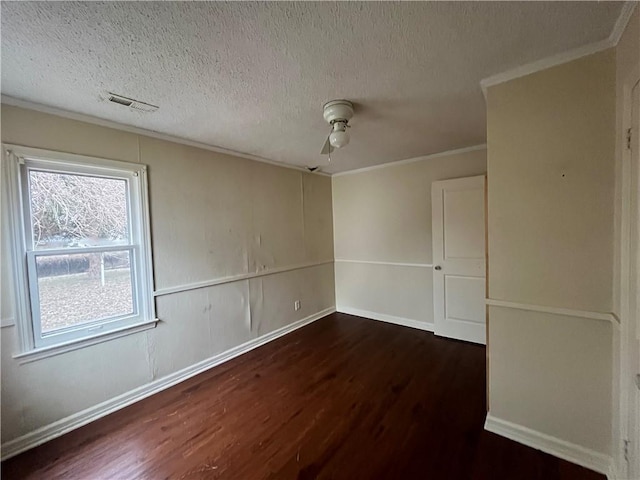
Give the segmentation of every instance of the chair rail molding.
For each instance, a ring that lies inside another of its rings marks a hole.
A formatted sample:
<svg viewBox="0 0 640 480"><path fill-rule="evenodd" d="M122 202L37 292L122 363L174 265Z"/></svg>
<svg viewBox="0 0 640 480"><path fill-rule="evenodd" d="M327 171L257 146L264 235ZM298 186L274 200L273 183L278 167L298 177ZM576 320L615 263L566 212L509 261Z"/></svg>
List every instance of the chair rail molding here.
<svg viewBox="0 0 640 480"><path fill-rule="evenodd" d="M382 265L393 266L408 267L431 268L434 266L432 264L422 263L395 262L381 261L359 260L353 259L335 259L335 263L352 263L361 264Z"/></svg>
<svg viewBox="0 0 640 480"><path fill-rule="evenodd" d="M154 297L184 292L191 290L203 288L246 280L271 275L302 269L334 263L334 260L326 260L324 261L310 262L288 266L269 269L257 272L247 273L214 279L168 287L157 289L153 292Z"/></svg>
<svg viewBox="0 0 640 480"><path fill-rule="evenodd" d="M559 307L520 303L488 298L485 301L486 305L491 306L538 312L554 314L589 319L610 322L615 325L619 325L620 321L614 313L608 312L602 312L586 311Z"/></svg>

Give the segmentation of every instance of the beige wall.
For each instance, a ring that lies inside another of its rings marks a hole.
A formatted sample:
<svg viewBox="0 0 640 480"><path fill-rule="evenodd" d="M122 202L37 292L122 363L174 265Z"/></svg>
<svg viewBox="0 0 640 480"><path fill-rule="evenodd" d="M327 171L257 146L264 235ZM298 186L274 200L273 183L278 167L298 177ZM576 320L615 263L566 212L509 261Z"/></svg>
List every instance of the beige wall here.
<svg viewBox="0 0 640 480"><path fill-rule="evenodd" d="M605 322L559 315L494 307L489 307L490 326L491 370L490 413L494 416L603 453L608 453L611 389L607 382L611 375L611 350L608 342L611 336L611 326Z"/></svg>
<svg viewBox="0 0 640 480"><path fill-rule="evenodd" d="M328 263L225 284L156 297L157 316L162 321L153 329L23 365L12 358L18 347L15 327L2 327L2 442L8 441L192 365L248 341L335 305L334 289L331 179L120 131L8 106L2 106L2 142L146 164L149 168L150 202L155 284L157 290L236 275L317 263ZM12 316L12 293L7 286L8 252L2 251L2 314L5 319ZM293 301L301 300L302 310L294 312ZM2 241L5 246L8 229L2 228Z"/></svg>
<svg viewBox="0 0 640 480"><path fill-rule="evenodd" d="M615 88L615 52L611 49L489 88L488 93L488 166L489 298L517 303L598 312L612 312L613 301ZM492 306L489 317L490 375L490 413L495 417L607 454L611 452L612 324L603 321Z"/></svg>
<svg viewBox="0 0 640 480"><path fill-rule="evenodd" d="M433 323L432 281L431 210L431 183L437 180L483 174L486 170L486 149L429 158L417 161L361 172L333 177L334 236L336 263L336 299L338 310L368 313L429 324Z"/></svg>

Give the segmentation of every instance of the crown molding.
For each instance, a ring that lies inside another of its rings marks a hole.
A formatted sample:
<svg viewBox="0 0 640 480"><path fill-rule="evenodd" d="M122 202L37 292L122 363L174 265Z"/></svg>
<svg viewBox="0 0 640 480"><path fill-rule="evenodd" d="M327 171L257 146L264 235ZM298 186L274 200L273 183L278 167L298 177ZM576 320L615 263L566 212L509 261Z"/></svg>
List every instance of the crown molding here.
<svg viewBox="0 0 640 480"><path fill-rule="evenodd" d="M136 134L219 153L242 158L259 162L312 174L324 176L331 176L330 174L318 171L310 172L307 168L276 161L262 157L195 141L154 131L128 125L84 114L74 112L29 101L15 98L4 94L0 98L1 103L7 105L32 110L65 118Z"/></svg>
<svg viewBox="0 0 640 480"><path fill-rule="evenodd" d="M486 101L488 88L503 83L563 64L605 50L614 46L609 39L589 44L526 64L522 65L510 70L485 78L480 81L480 86Z"/></svg>
<svg viewBox="0 0 640 480"><path fill-rule="evenodd" d="M390 162L372 166L361 168L333 174L332 177L337 177L365 172L404 165L421 161L444 157L452 155L461 154L482 150L486 150L487 146L485 143L473 146L467 147L440 152L423 156Z"/></svg>
<svg viewBox="0 0 640 480"><path fill-rule="evenodd" d="M479 145L441 152L420 157L401 160L344 172L331 174L319 171L310 172L307 168L275 161L261 157L174 136L154 131L128 125L84 114L78 113L17 98L2 94L0 98L0 103L11 106L32 110L65 118L136 134L224 154L238 157L313 174L330 177L356 173L425 160L449 155L465 153L477 150L486 149L486 144Z"/></svg>
<svg viewBox="0 0 640 480"><path fill-rule="evenodd" d="M638 0L629 0L624 3L622 7L621 12L616 22L608 39L611 42L612 46L617 46L623 34L638 3Z"/></svg>
<svg viewBox="0 0 640 480"><path fill-rule="evenodd" d="M623 5L619 16L610 34L606 39L553 55L485 78L480 81L480 86L486 101L487 95L487 91L489 87L556 66L611 48L615 47L618 43L629 21L638 2L636 1L627 1Z"/></svg>

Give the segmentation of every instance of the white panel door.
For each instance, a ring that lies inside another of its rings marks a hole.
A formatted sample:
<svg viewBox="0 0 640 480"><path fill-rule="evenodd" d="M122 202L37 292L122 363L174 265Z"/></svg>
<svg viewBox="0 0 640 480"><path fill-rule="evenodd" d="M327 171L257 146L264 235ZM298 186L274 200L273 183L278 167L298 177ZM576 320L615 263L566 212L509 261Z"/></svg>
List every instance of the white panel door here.
<svg viewBox="0 0 640 480"><path fill-rule="evenodd" d="M433 281L435 335L459 339L486 345L485 271L485 176L477 176L434 182L432 186L432 209Z"/></svg>

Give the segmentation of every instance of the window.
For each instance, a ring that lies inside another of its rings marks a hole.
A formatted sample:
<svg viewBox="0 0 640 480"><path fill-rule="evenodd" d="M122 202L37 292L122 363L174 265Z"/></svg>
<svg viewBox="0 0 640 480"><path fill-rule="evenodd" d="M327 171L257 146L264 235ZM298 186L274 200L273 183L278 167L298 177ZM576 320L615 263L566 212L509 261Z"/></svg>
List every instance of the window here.
<svg viewBox="0 0 640 480"><path fill-rule="evenodd" d="M19 324L25 352L81 342L119 333L145 325L155 325L153 308L151 258L147 205L146 167L140 165L71 155L13 146L4 146L7 153L9 189L13 222L15 259L14 271L17 284Z"/></svg>

